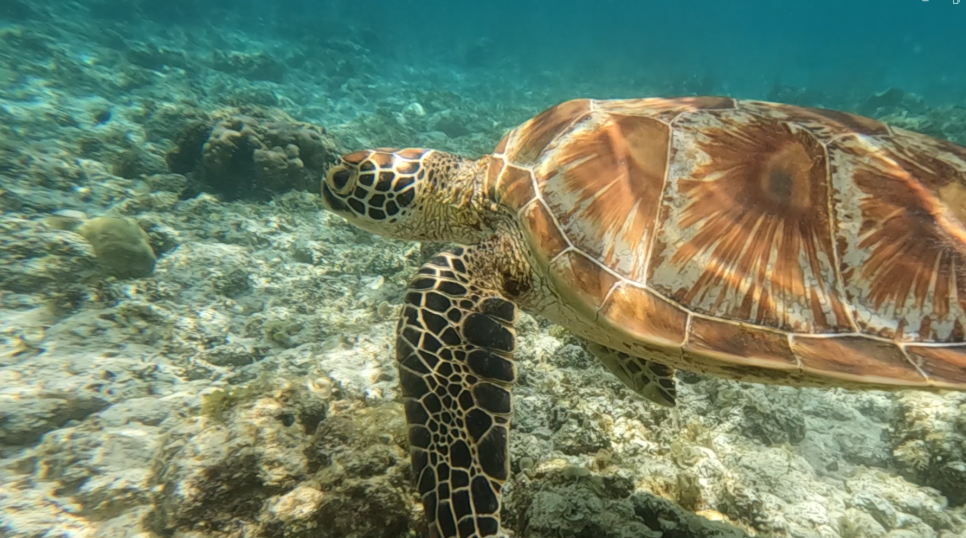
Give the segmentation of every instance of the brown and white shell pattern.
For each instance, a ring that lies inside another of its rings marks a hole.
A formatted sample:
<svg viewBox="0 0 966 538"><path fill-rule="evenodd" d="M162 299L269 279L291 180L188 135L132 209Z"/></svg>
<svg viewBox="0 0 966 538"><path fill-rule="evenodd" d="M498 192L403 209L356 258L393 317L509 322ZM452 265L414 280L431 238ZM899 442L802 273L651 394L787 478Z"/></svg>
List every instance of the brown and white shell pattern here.
<svg viewBox="0 0 966 538"><path fill-rule="evenodd" d="M672 364L731 377L808 384L966 389L966 148L841 112L718 97L677 99L571 100L548 110L509 133L495 150L487 178L488 188L501 204L516 211L541 269L567 302L610 340L661 350Z"/></svg>

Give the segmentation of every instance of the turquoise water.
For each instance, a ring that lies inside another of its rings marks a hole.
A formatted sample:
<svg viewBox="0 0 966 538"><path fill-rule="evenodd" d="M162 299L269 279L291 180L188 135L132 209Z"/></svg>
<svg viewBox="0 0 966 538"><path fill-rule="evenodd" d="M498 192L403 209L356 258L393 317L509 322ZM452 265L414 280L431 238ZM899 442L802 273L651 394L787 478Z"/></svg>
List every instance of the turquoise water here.
<svg viewBox="0 0 966 538"><path fill-rule="evenodd" d="M402 64L449 63L456 70L478 63L503 63L521 72L550 70L564 74L573 84L606 81L597 91L615 94L628 91L636 81L672 78L710 79L705 89L744 97L764 94L778 83L807 87L835 95L876 91L895 84L942 103L962 98L964 70L960 37L965 11L951 0L926 2L903 0L851 2L846 6L833 2L782 2L753 1L734 3L699 0L683 6L674 2L537 2L515 1L462 5L449 2L373 3L347 10L346 17L374 34L374 40Z"/></svg>
<svg viewBox="0 0 966 538"><path fill-rule="evenodd" d="M205 3L203 8L190 2L141 9L163 24L219 26L226 22L253 35L272 35L291 39L291 49L312 55L319 42L348 37L368 48L390 68L444 66L471 74L473 68L488 67L526 74L552 71L565 77L570 84L599 82L598 93L629 91L637 81L659 78L709 78L712 89L742 97L765 94L777 83L805 86L837 96L854 92L873 92L896 84L936 102L951 102L962 98L964 70L961 36L964 8L952 0L913 1L909 0L855 1L846 6L833 2L785 2L749 1L736 4L699 0L681 6L673 2L552 2L504 1L462 4L450 2L287 2L281 6L262 3ZM109 12L115 8L110 1L99 5Z"/></svg>
<svg viewBox="0 0 966 538"><path fill-rule="evenodd" d="M372 147L429 147L469 157L489 154L508 131L552 105L571 99L721 95L851 111L966 146L966 4L949 0L675 2L391 1L0 0L0 538L98 538L410 538L428 531L418 493L410 474L409 442L394 348L408 284L446 243L384 239L360 230L327 209L320 193L324 174L345 153ZM601 366L572 333L531 312L519 316L509 470L502 511L504 529L521 538L737 537L958 538L966 537L966 394L767 386L678 371L674 410L642 399ZM941 200L957 215L957 189Z"/></svg>

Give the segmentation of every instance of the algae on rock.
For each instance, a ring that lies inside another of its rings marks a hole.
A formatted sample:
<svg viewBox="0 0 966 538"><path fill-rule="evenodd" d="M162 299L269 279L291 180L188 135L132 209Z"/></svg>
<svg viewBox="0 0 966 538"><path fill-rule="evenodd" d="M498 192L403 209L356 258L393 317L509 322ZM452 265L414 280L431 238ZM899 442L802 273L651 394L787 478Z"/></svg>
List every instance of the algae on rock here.
<svg viewBox="0 0 966 538"><path fill-rule="evenodd" d="M97 217L81 225L77 232L91 243L98 261L119 277L124 278L130 277L137 278L148 276L153 272L156 259L150 244L150 238L133 218Z"/></svg>

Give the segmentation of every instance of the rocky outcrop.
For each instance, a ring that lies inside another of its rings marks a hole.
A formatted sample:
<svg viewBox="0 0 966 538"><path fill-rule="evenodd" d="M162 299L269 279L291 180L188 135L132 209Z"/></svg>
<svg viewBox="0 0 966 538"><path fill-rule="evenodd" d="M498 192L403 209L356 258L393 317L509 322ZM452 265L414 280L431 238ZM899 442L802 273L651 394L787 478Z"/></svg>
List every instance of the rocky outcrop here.
<svg viewBox="0 0 966 538"><path fill-rule="evenodd" d="M210 122L197 122L186 125L176 140L176 147L167 154L166 159L170 170L177 173L188 174L196 180L200 188L233 199L266 200L273 195L293 190L319 192L321 178L327 168L341 152L332 138L320 127L295 121L280 111L252 108L247 110L230 109L214 114Z"/></svg>

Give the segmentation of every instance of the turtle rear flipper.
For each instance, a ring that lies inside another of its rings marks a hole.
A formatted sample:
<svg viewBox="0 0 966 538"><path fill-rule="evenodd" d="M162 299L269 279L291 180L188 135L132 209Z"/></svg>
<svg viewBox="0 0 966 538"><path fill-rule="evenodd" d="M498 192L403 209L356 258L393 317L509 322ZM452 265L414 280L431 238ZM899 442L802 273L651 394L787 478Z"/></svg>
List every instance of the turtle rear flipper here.
<svg viewBox="0 0 966 538"><path fill-rule="evenodd" d="M641 396L650 401L666 407L674 407L676 402L676 386L674 378L675 368L637 357L587 340L583 346L599 359L604 366L617 377L629 388Z"/></svg>
<svg viewBox="0 0 966 538"><path fill-rule="evenodd" d="M493 278L473 262L473 252L478 246L441 254L423 266L410 286L397 329L397 359L408 424L413 472L430 526L430 536L439 538L504 536L500 526L501 488L509 474L508 437L511 414L511 386L517 375L511 356L517 339L512 325L516 316L516 305L481 283Z"/></svg>

